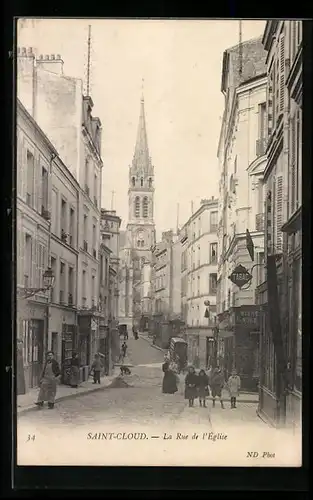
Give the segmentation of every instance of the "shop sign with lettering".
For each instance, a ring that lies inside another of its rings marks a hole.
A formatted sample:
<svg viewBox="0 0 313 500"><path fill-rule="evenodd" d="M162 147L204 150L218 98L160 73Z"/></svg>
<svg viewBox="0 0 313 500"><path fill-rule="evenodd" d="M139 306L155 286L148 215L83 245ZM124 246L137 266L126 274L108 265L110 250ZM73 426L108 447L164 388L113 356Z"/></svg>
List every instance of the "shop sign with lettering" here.
<svg viewBox="0 0 313 500"><path fill-rule="evenodd" d="M242 265L238 265L233 271L230 275L229 278L234 284L240 288L250 282L252 278L252 276L248 270L243 266Z"/></svg>
<svg viewBox="0 0 313 500"><path fill-rule="evenodd" d="M252 309L254 310L248 310L236 311L236 324L239 325L244 325L248 326L259 327L260 313L261 312L257 309Z"/></svg>

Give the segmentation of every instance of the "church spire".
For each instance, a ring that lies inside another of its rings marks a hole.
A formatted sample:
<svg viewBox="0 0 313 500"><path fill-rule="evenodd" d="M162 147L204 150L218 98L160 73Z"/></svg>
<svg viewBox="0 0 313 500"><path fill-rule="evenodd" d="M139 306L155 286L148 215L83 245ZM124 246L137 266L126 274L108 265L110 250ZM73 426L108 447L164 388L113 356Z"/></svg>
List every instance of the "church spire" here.
<svg viewBox="0 0 313 500"><path fill-rule="evenodd" d="M145 170L149 168L150 162L148 144L146 127L145 114L144 102L143 87L143 82L142 85L142 92L140 106L140 112L138 128L137 133L137 137L134 154L133 161L133 166L138 170L144 169Z"/></svg>

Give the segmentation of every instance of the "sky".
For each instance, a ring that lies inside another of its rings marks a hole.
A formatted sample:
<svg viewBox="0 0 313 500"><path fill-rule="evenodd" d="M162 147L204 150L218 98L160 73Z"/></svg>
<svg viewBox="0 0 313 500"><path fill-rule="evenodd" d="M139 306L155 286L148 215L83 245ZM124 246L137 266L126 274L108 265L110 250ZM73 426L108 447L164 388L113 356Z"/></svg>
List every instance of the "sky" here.
<svg viewBox="0 0 313 500"><path fill-rule="evenodd" d="M155 204L154 208L157 237L165 230L176 228L178 216L179 226L183 225L191 215L192 203L194 212L199 206L201 198L218 197L218 176L217 149L225 98L221 92L221 76L223 51L239 42L239 22L232 20L142 20L82 19L25 19L18 22L17 41L18 47L32 47L38 54L60 54L64 62L64 74L82 79L86 84L88 26L91 26L90 94L94 103L93 115L99 117L102 123L102 157L104 165L102 179L102 207L109 209L113 207L122 219L122 228L126 227L128 215L128 168L132 160L136 138L139 117L141 91L143 78L147 130L150 155L155 168ZM242 39L246 40L262 35L265 27L265 21L242 21Z"/></svg>

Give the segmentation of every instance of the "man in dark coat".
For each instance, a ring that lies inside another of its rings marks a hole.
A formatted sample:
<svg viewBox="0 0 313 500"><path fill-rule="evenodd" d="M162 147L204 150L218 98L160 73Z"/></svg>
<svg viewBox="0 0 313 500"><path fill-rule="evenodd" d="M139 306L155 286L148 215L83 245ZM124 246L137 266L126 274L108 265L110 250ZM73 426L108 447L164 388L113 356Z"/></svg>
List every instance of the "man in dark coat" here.
<svg viewBox="0 0 313 500"><path fill-rule="evenodd" d="M57 387L57 382L61 374L58 362L54 358L54 353L48 350L45 364L41 375L40 384L40 390L38 395L38 399L36 403L37 407L43 407L44 401L48 401L48 408L53 410L54 406Z"/></svg>

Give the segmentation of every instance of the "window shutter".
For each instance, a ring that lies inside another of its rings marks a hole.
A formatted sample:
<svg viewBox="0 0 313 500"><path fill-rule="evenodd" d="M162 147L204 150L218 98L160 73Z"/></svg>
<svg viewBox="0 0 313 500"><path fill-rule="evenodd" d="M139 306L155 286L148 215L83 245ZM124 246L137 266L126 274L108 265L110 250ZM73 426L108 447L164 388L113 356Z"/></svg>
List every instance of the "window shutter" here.
<svg viewBox="0 0 313 500"><path fill-rule="evenodd" d="M23 189L23 166L22 149L21 134L18 130L16 135L17 155L17 187L18 195L22 197Z"/></svg>
<svg viewBox="0 0 313 500"><path fill-rule="evenodd" d="M22 285L23 268L22 263L22 257L23 253L22 252L22 234L19 227L17 227L16 237L17 245L17 285Z"/></svg>
<svg viewBox="0 0 313 500"><path fill-rule="evenodd" d="M26 199L27 183L27 150L25 146L25 142L23 138L21 141L21 174L20 172L21 178L21 195L24 200Z"/></svg>
<svg viewBox="0 0 313 500"><path fill-rule="evenodd" d="M291 134L290 141L290 145L291 149L290 156L291 160L290 171L291 195L290 200L291 198L291 214L292 214L295 208L295 204L296 182L296 167L295 163L296 155L296 139L295 135L296 131L295 123L295 119L294 115L291 119L290 134Z"/></svg>
<svg viewBox="0 0 313 500"><path fill-rule="evenodd" d="M36 155L35 154L34 167L34 207L37 212L41 213L42 194L41 174L40 167L40 158Z"/></svg>
<svg viewBox="0 0 313 500"><path fill-rule="evenodd" d="M277 175L276 178L275 201L275 211L274 215L275 219L275 238L274 243L275 247L275 253L279 253L282 252L283 246L283 235L281 229L283 222L283 175Z"/></svg>
<svg viewBox="0 0 313 500"><path fill-rule="evenodd" d="M279 57L280 64L279 71L279 98L280 96L279 105L279 111L280 113L284 111L284 95L285 85L285 58L284 35L282 34L280 38Z"/></svg>
<svg viewBox="0 0 313 500"><path fill-rule="evenodd" d="M30 287L36 287L37 285L37 268L36 264L37 250L36 241L34 237L32 237L31 240L31 266Z"/></svg>

